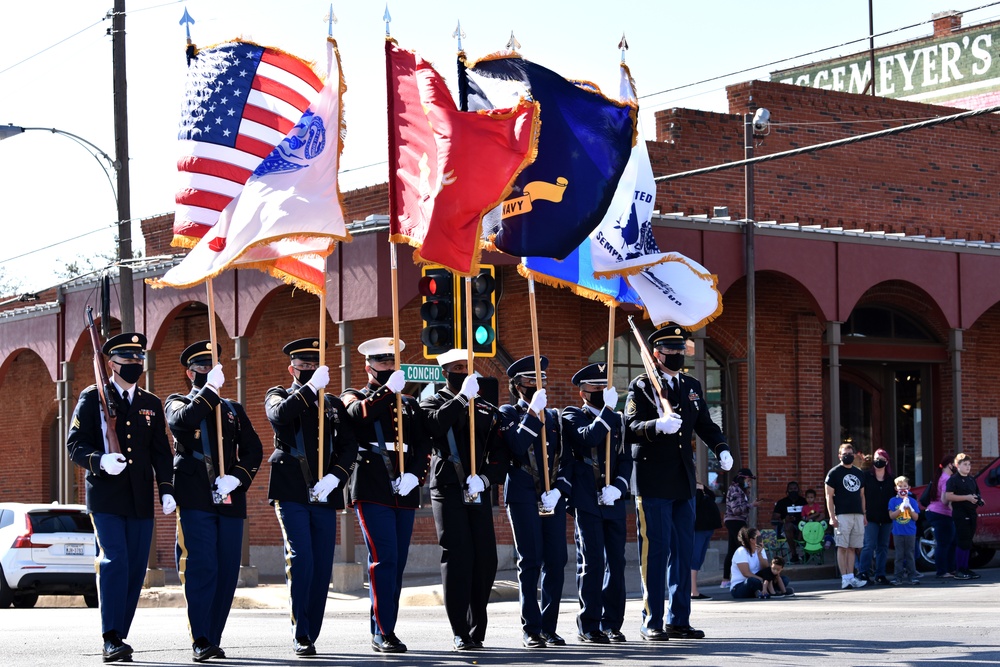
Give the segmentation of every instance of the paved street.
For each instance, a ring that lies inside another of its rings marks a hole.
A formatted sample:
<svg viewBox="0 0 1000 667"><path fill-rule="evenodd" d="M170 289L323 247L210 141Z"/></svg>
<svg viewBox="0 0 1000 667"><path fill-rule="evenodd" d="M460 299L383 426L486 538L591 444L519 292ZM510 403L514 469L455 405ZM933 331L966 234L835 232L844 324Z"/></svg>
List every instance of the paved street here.
<svg viewBox="0 0 1000 667"><path fill-rule="evenodd" d="M638 640L641 600L629 597L626 619L627 644L613 647L588 647L575 642L575 600L564 601L559 630L569 641L568 647L528 651L520 646L519 616L516 601L491 603L486 651L459 654L450 651L450 635L442 606L404 606L397 632L411 650L403 656L380 656L370 651L366 599L332 594L323 631L316 645L321 655L305 662L316 665L532 665L537 664L634 666L755 664L766 661L770 665L924 665L995 664L1000 658L1000 637L996 617L1000 568L983 569L979 581L938 583L929 575L921 586L840 591L832 579L794 583L799 594L795 598L736 602L718 588L704 588L715 600L694 603L693 623L709 635L703 641L672 641L656 646ZM0 612L0 657L4 665L55 665L100 664L99 618L97 609L41 607L29 610L7 609ZM223 641L228 657L221 665L279 665L304 663L291 655L287 613L273 609L234 609ZM128 641L135 647L135 664L192 664L183 608L141 608ZM252 589L264 607L285 595L279 585Z"/></svg>

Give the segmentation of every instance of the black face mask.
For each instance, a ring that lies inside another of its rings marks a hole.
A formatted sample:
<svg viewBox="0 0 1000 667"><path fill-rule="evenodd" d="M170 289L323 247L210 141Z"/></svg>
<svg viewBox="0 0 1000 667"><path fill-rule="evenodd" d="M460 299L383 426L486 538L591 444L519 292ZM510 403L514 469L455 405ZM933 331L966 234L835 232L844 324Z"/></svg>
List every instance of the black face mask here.
<svg viewBox="0 0 1000 667"><path fill-rule="evenodd" d="M846 465L852 465L855 459L855 455L852 453L846 453L841 458L842 463Z"/></svg>
<svg viewBox="0 0 1000 667"><path fill-rule="evenodd" d="M671 371L676 372L683 368L684 358L682 354L668 354L663 357L662 363L664 367Z"/></svg>
<svg viewBox="0 0 1000 667"><path fill-rule="evenodd" d="M312 377L316 369L310 369L308 370L299 370L299 374L297 380L299 384L304 386Z"/></svg>
<svg viewBox="0 0 1000 667"><path fill-rule="evenodd" d="M604 408L605 406L603 391L588 392L584 392L587 402L596 409L600 410Z"/></svg>
<svg viewBox="0 0 1000 667"><path fill-rule="evenodd" d="M448 387L456 394L460 391L463 384L469 373L447 372L446 374Z"/></svg>
<svg viewBox="0 0 1000 667"><path fill-rule="evenodd" d="M394 369L387 369L389 370L375 371L374 376L375 382L379 384L384 386L395 371Z"/></svg>
<svg viewBox="0 0 1000 667"><path fill-rule="evenodd" d="M881 459L877 459L873 462L873 466L880 469L885 468L887 465L887 461Z"/></svg>
<svg viewBox="0 0 1000 667"><path fill-rule="evenodd" d="M530 402L536 392L537 388L533 387L518 385L517 390L519 394L525 402Z"/></svg>
<svg viewBox="0 0 1000 667"><path fill-rule="evenodd" d="M143 364L119 364L118 367L117 373L123 381L131 385L137 382L143 371Z"/></svg>
<svg viewBox="0 0 1000 667"><path fill-rule="evenodd" d="M207 373L196 373L194 378L192 382L194 387L205 387L207 382Z"/></svg>

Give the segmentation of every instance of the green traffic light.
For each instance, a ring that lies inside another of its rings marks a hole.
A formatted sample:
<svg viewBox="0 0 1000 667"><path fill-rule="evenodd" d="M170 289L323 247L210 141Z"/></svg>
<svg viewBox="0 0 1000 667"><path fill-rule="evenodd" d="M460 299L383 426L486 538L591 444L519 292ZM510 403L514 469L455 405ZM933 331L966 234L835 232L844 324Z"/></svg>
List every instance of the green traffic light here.
<svg viewBox="0 0 1000 667"><path fill-rule="evenodd" d="M475 329L475 339L477 344L482 345L487 343L489 338L488 332L485 327L480 326Z"/></svg>

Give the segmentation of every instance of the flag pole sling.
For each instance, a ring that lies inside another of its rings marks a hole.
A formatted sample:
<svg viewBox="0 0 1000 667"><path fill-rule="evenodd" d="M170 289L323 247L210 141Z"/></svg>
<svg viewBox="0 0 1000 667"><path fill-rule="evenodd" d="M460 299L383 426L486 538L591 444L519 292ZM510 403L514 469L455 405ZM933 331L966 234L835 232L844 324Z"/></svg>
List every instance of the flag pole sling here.
<svg viewBox="0 0 1000 667"><path fill-rule="evenodd" d="M324 478L325 428L325 388L320 388L318 392L318 456L317 479ZM326 341L326 282L327 259L324 255L322 268L323 282L323 287L319 295L320 309L319 338L319 366L326 365L325 355Z"/></svg>
<svg viewBox="0 0 1000 667"><path fill-rule="evenodd" d="M465 322L467 353L467 371L470 376L474 371L474 333L472 329L472 276L467 276L465 280L466 311L465 316ZM476 476L476 467L475 407L474 409L475 397L469 399L468 409L469 413L470 455L470 475Z"/></svg>
<svg viewBox="0 0 1000 667"><path fill-rule="evenodd" d="M629 316L628 321L637 343L647 375L653 385L656 392L660 399L665 415L673 413L673 409L668 400L663 394L662 387L659 379L659 375L656 371L656 365L640 333L634 323L632 316Z"/></svg>
<svg viewBox="0 0 1000 667"><path fill-rule="evenodd" d="M535 283L533 277L528 277L529 304L531 321L531 328L534 360L535 366L536 392L542 388L538 328L536 308ZM545 418L545 412L543 408L538 417L542 424L541 433L541 452L545 493L550 492L550 485Z"/></svg>
<svg viewBox="0 0 1000 667"><path fill-rule="evenodd" d="M616 304L612 303L609 308L607 367L607 387L613 386L614 345L615 335L615 326ZM606 438L605 475L606 484L611 485L610 461L611 457L611 431L610 426Z"/></svg>
<svg viewBox="0 0 1000 667"><path fill-rule="evenodd" d="M208 278L206 282L211 354L213 368L219 363L217 345L217 338L213 282L212 278ZM220 401L215 410L216 421L218 458L217 471L219 477L226 475L223 442L223 431L221 409L221 387L216 389L219 395ZM209 482L214 485L215 479Z"/></svg>
<svg viewBox="0 0 1000 667"><path fill-rule="evenodd" d="M400 347L400 335L397 262L397 244L390 241L392 302L393 318L393 349L395 362L393 367L397 370L401 370ZM400 478L405 471L403 419L403 406L402 389L396 393L396 444L398 460L398 473Z"/></svg>

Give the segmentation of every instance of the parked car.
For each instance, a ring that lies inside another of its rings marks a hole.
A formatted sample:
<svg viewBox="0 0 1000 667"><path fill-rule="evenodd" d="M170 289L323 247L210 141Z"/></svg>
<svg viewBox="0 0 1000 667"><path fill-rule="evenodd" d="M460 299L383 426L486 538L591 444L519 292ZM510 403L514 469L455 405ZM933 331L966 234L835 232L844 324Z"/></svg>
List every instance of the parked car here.
<svg viewBox="0 0 1000 667"><path fill-rule="evenodd" d="M1000 547L1000 458L996 458L975 476L984 505L978 508L977 529L970 558L970 566L974 568L983 567L991 561ZM920 569L930 570L935 568L935 542L932 528L921 512L918 524L919 543L917 565ZM913 496L919 498L925 488L922 486L912 489Z"/></svg>
<svg viewBox="0 0 1000 667"><path fill-rule="evenodd" d="M19 608L29 608L35 605L39 595L83 595L88 607L98 607L95 567L96 543L92 522L83 505L0 503L0 610L12 605Z"/></svg>

